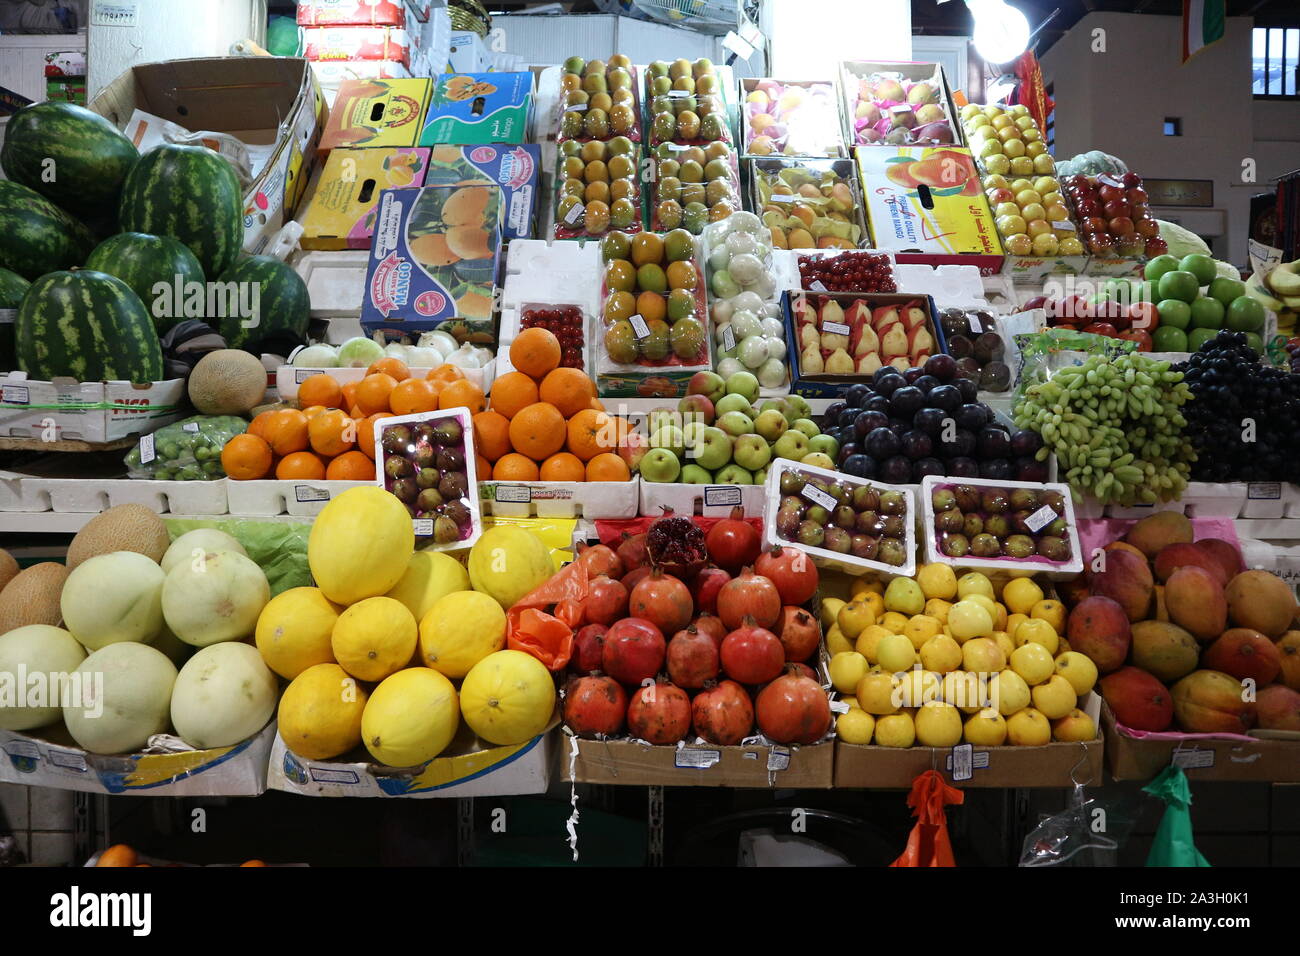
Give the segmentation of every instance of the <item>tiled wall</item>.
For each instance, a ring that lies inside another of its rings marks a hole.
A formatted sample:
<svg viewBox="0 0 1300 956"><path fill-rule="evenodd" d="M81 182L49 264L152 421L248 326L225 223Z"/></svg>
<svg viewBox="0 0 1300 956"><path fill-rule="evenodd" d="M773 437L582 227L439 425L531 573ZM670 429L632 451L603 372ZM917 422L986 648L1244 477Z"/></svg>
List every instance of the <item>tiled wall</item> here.
<svg viewBox="0 0 1300 956"><path fill-rule="evenodd" d="M75 794L71 791L4 783L0 783L0 813L10 832L15 836L19 849L28 862L44 865L80 865L85 861L74 859L74 806Z"/></svg>

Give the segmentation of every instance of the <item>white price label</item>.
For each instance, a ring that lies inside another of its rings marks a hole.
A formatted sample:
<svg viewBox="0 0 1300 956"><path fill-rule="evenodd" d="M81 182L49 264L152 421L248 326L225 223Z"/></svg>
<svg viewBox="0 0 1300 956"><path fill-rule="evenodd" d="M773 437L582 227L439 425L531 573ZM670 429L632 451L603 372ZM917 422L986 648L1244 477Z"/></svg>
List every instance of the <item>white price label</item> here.
<svg viewBox="0 0 1300 956"><path fill-rule="evenodd" d="M973 746L969 744L962 744L953 747L951 755L951 774L954 781L970 780L973 776Z"/></svg>
<svg viewBox="0 0 1300 956"><path fill-rule="evenodd" d="M704 769L711 767L720 762L721 757L720 751L690 748L677 749L674 758L676 767L681 768Z"/></svg>
<svg viewBox="0 0 1300 956"><path fill-rule="evenodd" d="M199 433L200 429L198 422L188 422L181 426L183 431L195 434Z"/></svg>
<svg viewBox="0 0 1300 956"><path fill-rule="evenodd" d="M1097 183L1100 185L1105 185L1117 188L1124 188L1123 182L1107 174L1100 174L1097 178Z"/></svg>
<svg viewBox="0 0 1300 956"><path fill-rule="evenodd" d="M156 458L155 443L155 439L153 434L142 436L139 443L140 457L141 464L148 464L153 462Z"/></svg>
<svg viewBox="0 0 1300 956"><path fill-rule="evenodd" d="M433 533L433 527L434 521L429 517L424 519L413 519L413 526L415 535L420 536L431 536Z"/></svg>
<svg viewBox="0 0 1300 956"><path fill-rule="evenodd" d="M92 25L101 26L128 27L135 26L137 21L137 2L104 2L104 0L98 0L94 4L91 16Z"/></svg>
<svg viewBox="0 0 1300 956"><path fill-rule="evenodd" d="M11 405L26 405L30 403L30 398L28 386L11 385L7 385L0 389L0 402Z"/></svg>
<svg viewBox="0 0 1300 956"><path fill-rule="evenodd" d="M968 326L973 333L979 333L983 331L982 324L976 315L968 313L967 318Z"/></svg>
<svg viewBox="0 0 1300 956"><path fill-rule="evenodd" d="M734 349L736 345L734 330L732 326L728 325L723 330L723 350L728 352Z"/></svg>
<svg viewBox="0 0 1300 956"><path fill-rule="evenodd" d="M1026 519L1026 525L1029 529L1031 533L1036 533L1056 519L1057 515L1053 508L1048 505L1043 505Z"/></svg>
<svg viewBox="0 0 1300 956"><path fill-rule="evenodd" d="M637 339L642 340L650 336L650 331L645 319L639 314L634 314L629 319Z"/></svg>
<svg viewBox="0 0 1300 956"><path fill-rule="evenodd" d="M295 500L300 503L309 502L328 501L331 497L330 489L306 485L295 485Z"/></svg>
<svg viewBox="0 0 1300 956"><path fill-rule="evenodd" d="M1281 482L1249 482L1247 500L1279 500L1282 496Z"/></svg>
<svg viewBox="0 0 1300 956"><path fill-rule="evenodd" d="M573 103L566 106L566 111L583 112L589 109L589 103Z"/></svg>
<svg viewBox="0 0 1300 956"><path fill-rule="evenodd" d="M908 104L898 104L891 108L891 112L898 114L906 112L913 112L912 107Z"/></svg>
<svg viewBox="0 0 1300 956"><path fill-rule="evenodd" d="M12 325L16 323L17 309L7 309L0 309L0 325Z"/></svg>
<svg viewBox="0 0 1300 956"><path fill-rule="evenodd" d="M849 325L835 322L823 322L821 331L825 333L847 335L851 335L851 328Z"/></svg>
<svg viewBox="0 0 1300 956"><path fill-rule="evenodd" d="M563 217L566 224L571 226L577 223L585 214L585 205L578 203L571 207L567 213Z"/></svg>
<svg viewBox="0 0 1300 956"><path fill-rule="evenodd" d="M704 493L704 506L709 507L734 507L743 504L743 496L740 486L706 486Z"/></svg>
<svg viewBox="0 0 1300 956"><path fill-rule="evenodd" d="M838 505L837 500L827 493L810 484L806 484L801 491L801 495L806 499L829 510L834 510Z"/></svg>
<svg viewBox="0 0 1300 956"><path fill-rule="evenodd" d="M1213 750L1203 750L1195 749L1187 750L1175 749L1171 756L1171 764L1184 769L1213 767L1215 762L1215 754Z"/></svg>
<svg viewBox="0 0 1300 956"><path fill-rule="evenodd" d="M525 485L511 485L501 484L496 486L495 501L503 503L529 503L532 499L531 488Z"/></svg>
<svg viewBox="0 0 1300 956"><path fill-rule="evenodd" d="M1057 231L1062 231L1077 232L1077 228L1073 222L1067 219L1066 220L1054 221L1052 223L1052 228Z"/></svg>
<svg viewBox="0 0 1300 956"><path fill-rule="evenodd" d="M827 292L828 290L824 283L819 279L814 279L809 286L810 290L820 292Z"/></svg>

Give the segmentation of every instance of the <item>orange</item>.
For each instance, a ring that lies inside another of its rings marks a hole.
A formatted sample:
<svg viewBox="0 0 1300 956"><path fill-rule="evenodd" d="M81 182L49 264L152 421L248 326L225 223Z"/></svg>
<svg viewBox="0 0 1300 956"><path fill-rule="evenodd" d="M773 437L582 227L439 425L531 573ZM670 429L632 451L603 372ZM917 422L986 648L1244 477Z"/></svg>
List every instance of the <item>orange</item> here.
<svg viewBox="0 0 1300 956"><path fill-rule="evenodd" d="M544 461L540 469L540 479L546 481L585 481L585 468L583 462L573 455L567 452L560 452L551 456Z"/></svg>
<svg viewBox="0 0 1300 956"><path fill-rule="evenodd" d="M361 380L356 389L356 404L366 416L381 411L390 411L389 401L391 393L397 383L393 377L385 373L368 374Z"/></svg>
<svg viewBox="0 0 1300 956"><path fill-rule="evenodd" d="M491 385L491 408L507 418L511 418L521 410L539 400L538 386L532 378L520 371L512 371L498 378Z"/></svg>
<svg viewBox="0 0 1300 956"><path fill-rule="evenodd" d="M119 844L108 847L99 855L96 867L132 867L138 864L138 858L135 850L127 845Z"/></svg>
<svg viewBox="0 0 1300 956"><path fill-rule="evenodd" d="M558 366L561 358L561 348L557 337L547 329L536 327L521 331L510 347L510 360L515 369L538 381Z"/></svg>
<svg viewBox="0 0 1300 956"><path fill-rule="evenodd" d="M354 450L345 452L332 460L327 466L325 476L329 480L373 481L376 475L374 462L362 452Z"/></svg>
<svg viewBox="0 0 1300 956"><path fill-rule="evenodd" d="M273 413L264 427L264 436L274 453L282 456L307 450L308 444L308 419L301 410L290 409L282 409Z"/></svg>
<svg viewBox="0 0 1300 956"><path fill-rule="evenodd" d="M389 397L390 408L395 415L405 415L436 410L438 406L438 391L432 383L424 379L416 379L408 378L395 386Z"/></svg>
<svg viewBox="0 0 1300 956"><path fill-rule="evenodd" d="M309 440L312 450L321 455L328 458L340 455L355 447L357 428L355 421L341 410L334 409L322 412L309 420L308 425Z"/></svg>
<svg viewBox="0 0 1300 956"><path fill-rule="evenodd" d="M319 413L327 410L325 405L310 405L301 409L303 413L309 420Z"/></svg>
<svg viewBox="0 0 1300 956"><path fill-rule="evenodd" d="M509 431L510 423L506 417L495 411L484 411L472 416L475 446L476 450L489 461L495 461L512 451Z"/></svg>
<svg viewBox="0 0 1300 956"><path fill-rule="evenodd" d="M591 481L628 481L631 477L630 471L626 462L617 454L607 452L595 456L586 464L586 480Z"/></svg>
<svg viewBox="0 0 1300 956"><path fill-rule="evenodd" d="M663 295L649 291L639 293L637 300L637 310L646 321L663 320L666 314L666 301Z"/></svg>
<svg viewBox="0 0 1300 956"><path fill-rule="evenodd" d="M370 416L357 419L357 446L367 457L374 458L374 430L375 422L380 419L393 416L387 412L381 412Z"/></svg>
<svg viewBox="0 0 1300 956"><path fill-rule="evenodd" d="M261 437L245 433L232 437L223 448L221 454L221 464L227 476L236 480L246 480L261 479L270 472L272 461L272 453L269 444Z"/></svg>
<svg viewBox="0 0 1300 956"><path fill-rule="evenodd" d="M602 411L591 409L584 409L572 417L567 424L567 449L585 463L600 453L615 450L619 436L615 420Z"/></svg>
<svg viewBox="0 0 1300 956"><path fill-rule="evenodd" d="M249 867L268 867L265 862L258 859L251 859L240 864L240 868Z"/></svg>
<svg viewBox="0 0 1300 956"><path fill-rule="evenodd" d="M566 437L566 424L561 413L554 405L544 402L538 402L520 411L510 422L509 437L515 450L539 462L544 460L562 448Z"/></svg>
<svg viewBox="0 0 1300 956"><path fill-rule="evenodd" d="M445 363L427 373L426 379L434 384L439 391L444 387L456 381L465 380L465 375L459 367Z"/></svg>
<svg viewBox="0 0 1300 956"><path fill-rule="evenodd" d="M535 481L539 479L539 471L537 463L522 454L511 453L504 456L495 463L492 469L492 479L499 481Z"/></svg>
<svg viewBox="0 0 1300 956"><path fill-rule="evenodd" d="M491 480L493 471L491 463L484 457L480 454L476 454L476 479L479 481Z"/></svg>
<svg viewBox="0 0 1300 956"><path fill-rule="evenodd" d="M404 362L396 357L387 356L378 360L370 365L367 370L367 376L380 373L389 375L398 383L410 378L410 370Z"/></svg>
<svg viewBox="0 0 1300 956"><path fill-rule="evenodd" d="M343 384L341 388L341 401L339 407L346 409L350 409L356 405L355 393L360 383L359 381L354 381Z"/></svg>
<svg viewBox="0 0 1300 956"><path fill-rule="evenodd" d="M596 397L595 388L590 378L581 370L569 368L557 368L548 374L542 381L539 391L540 400L555 406L566 419L589 407L592 399Z"/></svg>
<svg viewBox="0 0 1300 956"><path fill-rule="evenodd" d="M275 411L264 411L253 418L247 429L247 433L265 439L268 437L265 432L267 424L275 413Z"/></svg>
<svg viewBox="0 0 1300 956"><path fill-rule="evenodd" d="M286 455L276 467L275 475L276 479L324 479L326 475L326 466L320 457L310 452L301 451Z"/></svg>
<svg viewBox="0 0 1300 956"><path fill-rule="evenodd" d="M598 398L591 399L590 408L601 411L606 411L605 407L602 401Z"/></svg>
<svg viewBox="0 0 1300 956"><path fill-rule="evenodd" d="M473 415L486 409L486 398L481 388L467 380L460 380L451 383L442 389L438 396L438 408L443 409L462 407L468 408Z"/></svg>
<svg viewBox="0 0 1300 956"><path fill-rule="evenodd" d="M299 385L297 397L300 406L322 405L328 407L338 407L342 399L342 385L328 374L320 373L309 377Z"/></svg>

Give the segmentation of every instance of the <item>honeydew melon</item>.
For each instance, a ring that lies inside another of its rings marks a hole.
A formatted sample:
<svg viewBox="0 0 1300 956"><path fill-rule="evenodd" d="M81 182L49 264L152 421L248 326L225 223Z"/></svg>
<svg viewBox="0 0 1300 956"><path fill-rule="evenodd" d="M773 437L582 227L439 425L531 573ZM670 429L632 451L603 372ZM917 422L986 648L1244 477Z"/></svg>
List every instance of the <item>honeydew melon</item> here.
<svg viewBox="0 0 1300 956"><path fill-rule="evenodd" d="M233 745L250 737L262 729L276 709L279 693L278 682L255 647L242 642L224 642L202 648L194 654L179 672L172 691L170 710L172 724L178 736L197 749L207 749Z"/></svg>
<svg viewBox="0 0 1300 956"><path fill-rule="evenodd" d="M204 553L216 553L222 551L231 551L247 556L244 546L235 538L225 532L216 529L200 528L181 535L172 542L163 556L160 563L164 573L170 572L175 565L186 559L197 560Z"/></svg>
<svg viewBox="0 0 1300 956"><path fill-rule="evenodd" d="M148 645L132 642L122 642L109 645L89 655L77 669L76 674L82 682L82 697L62 707L64 722L73 739L87 751L100 754L120 754L134 752L142 748L150 736L167 730L172 689L177 676L176 668L164 654Z"/></svg>
<svg viewBox="0 0 1300 956"><path fill-rule="evenodd" d="M180 641L200 647L226 641L241 640L253 634L261 611L270 600L269 582L259 566L244 555L229 551L205 553L202 559L176 564L165 576L162 586L162 611L167 625Z"/></svg>
<svg viewBox="0 0 1300 956"><path fill-rule="evenodd" d="M165 575L157 563L147 556L131 551L119 551L93 557L81 563L69 574L62 591L60 601L65 626L80 643L93 651L118 642L151 642L157 637L163 624L161 596Z"/></svg>
<svg viewBox="0 0 1300 956"><path fill-rule="evenodd" d="M61 675L71 675L86 658L86 651L67 630L47 625L27 625L0 635L0 729L23 730L40 727L58 720L62 712L54 693L57 684L60 695L65 685Z"/></svg>

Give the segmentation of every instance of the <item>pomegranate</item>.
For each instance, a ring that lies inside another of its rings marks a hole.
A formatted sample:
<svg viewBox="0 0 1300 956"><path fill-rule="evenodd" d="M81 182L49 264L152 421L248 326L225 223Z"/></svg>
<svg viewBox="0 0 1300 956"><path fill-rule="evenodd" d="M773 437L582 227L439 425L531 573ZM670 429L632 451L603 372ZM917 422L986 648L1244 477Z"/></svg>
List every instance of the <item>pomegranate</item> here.
<svg viewBox="0 0 1300 956"><path fill-rule="evenodd" d="M752 732L754 720L753 708L749 695L741 685L731 680L723 680L704 689L696 695L692 707L693 722L697 734L707 742L725 746L736 745Z"/></svg>
<svg viewBox="0 0 1300 956"><path fill-rule="evenodd" d="M705 565L707 558L704 532L691 518L674 514L671 508L665 507L663 515L651 524L646 534L646 548L652 565L670 575L685 580L692 579Z"/></svg>
<svg viewBox="0 0 1300 956"><path fill-rule="evenodd" d="M798 676L803 676L817 681L817 674L810 666L805 663L799 663L797 662L786 665Z"/></svg>
<svg viewBox="0 0 1300 956"><path fill-rule="evenodd" d="M779 545L761 555L753 566L756 573L772 581L780 595L781 602L786 605L802 605L812 598L818 587L818 571L809 556L799 548Z"/></svg>
<svg viewBox="0 0 1300 956"><path fill-rule="evenodd" d="M648 564L648 557L646 549L646 533L631 535L624 533L622 540L616 550L616 555L620 559L624 572L630 572Z"/></svg>
<svg viewBox="0 0 1300 956"><path fill-rule="evenodd" d="M830 728L832 718L828 698L822 687L813 679L789 671L776 678L757 694L755 710L758 726L762 733L772 741L782 744L812 744L823 738Z"/></svg>
<svg viewBox="0 0 1300 956"><path fill-rule="evenodd" d="M808 612L799 607L787 606L783 609L774 629L785 650L785 659L789 662L807 661L816 650L821 637L820 627L816 619Z"/></svg>
<svg viewBox="0 0 1300 956"><path fill-rule="evenodd" d="M623 619L615 623L605 635L602 658L602 670L623 684L636 685L657 675L663 663L666 645L661 631L651 621L633 617Z"/></svg>
<svg viewBox="0 0 1300 956"><path fill-rule="evenodd" d="M603 665L602 661L604 640L608 629L604 624L593 623L583 627L575 634L569 668L581 674L602 670Z"/></svg>
<svg viewBox="0 0 1300 956"><path fill-rule="evenodd" d="M627 613L629 597L629 591L621 581L602 575L592 579L588 585L588 595L584 607L585 620L590 623L610 625Z"/></svg>
<svg viewBox="0 0 1300 956"><path fill-rule="evenodd" d="M703 611L716 612L717 594L724 585L732 579L730 574L721 568L713 567L706 567L697 574L691 588L696 608Z"/></svg>
<svg viewBox="0 0 1300 956"><path fill-rule="evenodd" d="M694 609L689 590L681 580L656 567L650 575L642 580L632 589L628 605L628 614L653 622L665 634L673 634L686 626L692 617Z"/></svg>
<svg viewBox="0 0 1300 956"><path fill-rule="evenodd" d="M648 564L628 572L620 579L629 593L633 590L638 583L650 574L652 569Z"/></svg>
<svg viewBox="0 0 1300 956"><path fill-rule="evenodd" d="M585 543L579 543L577 547L577 557L574 562L584 564L587 568L589 576L607 575L612 578L619 578L623 573L623 562L611 548L603 544L589 545Z"/></svg>
<svg viewBox="0 0 1300 956"><path fill-rule="evenodd" d="M692 625L674 635L667 645L666 656L668 672L673 682L681 687L692 689L703 687L706 681L717 677L719 670L719 649L708 634L699 631Z"/></svg>
<svg viewBox="0 0 1300 956"><path fill-rule="evenodd" d="M716 646L720 646L727 633L727 629L716 615L705 612L698 615L691 623L696 629L709 635L714 642Z"/></svg>
<svg viewBox="0 0 1300 956"><path fill-rule="evenodd" d="M718 565L734 575L743 567L752 565L759 556L761 548L759 531L744 519L744 507L734 507L729 517L717 521L706 536L706 545L709 556Z"/></svg>
<svg viewBox="0 0 1300 956"><path fill-rule="evenodd" d="M775 625L781 613L782 599L775 586L769 579L754 573L752 569L746 567L740 575L722 587L717 598L717 612L723 623L730 630L737 628L745 617L752 617L759 626L769 628Z"/></svg>
<svg viewBox="0 0 1300 956"><path fill-rule="evenodd" d="M691 723L691 703L685 691L661 679L655 683L640 687L633 693L627 712L627 722L630 733L636 738L660 745L672 744L683 739L689 731Z"/></svg>
<svg viewBox="0 0 1300 956"><path fill-rule="evenodd" d="M627 696L621 685L612 678L604 676L586 676L571 679L566 686L563 710L564 723L579 737L613 736L621 730L627 709Z"/></svg>
<svg viewBox="0 0 1300 956"><path fill-rule="evenodd" d="M724 639L720 649L720 659L723 670L727 676L743 684L759 685L772 680L781 674L785 663L784 649L779 639L768 630L757 625L752 617L746 617L741 626L731 631Z"/></svg>

